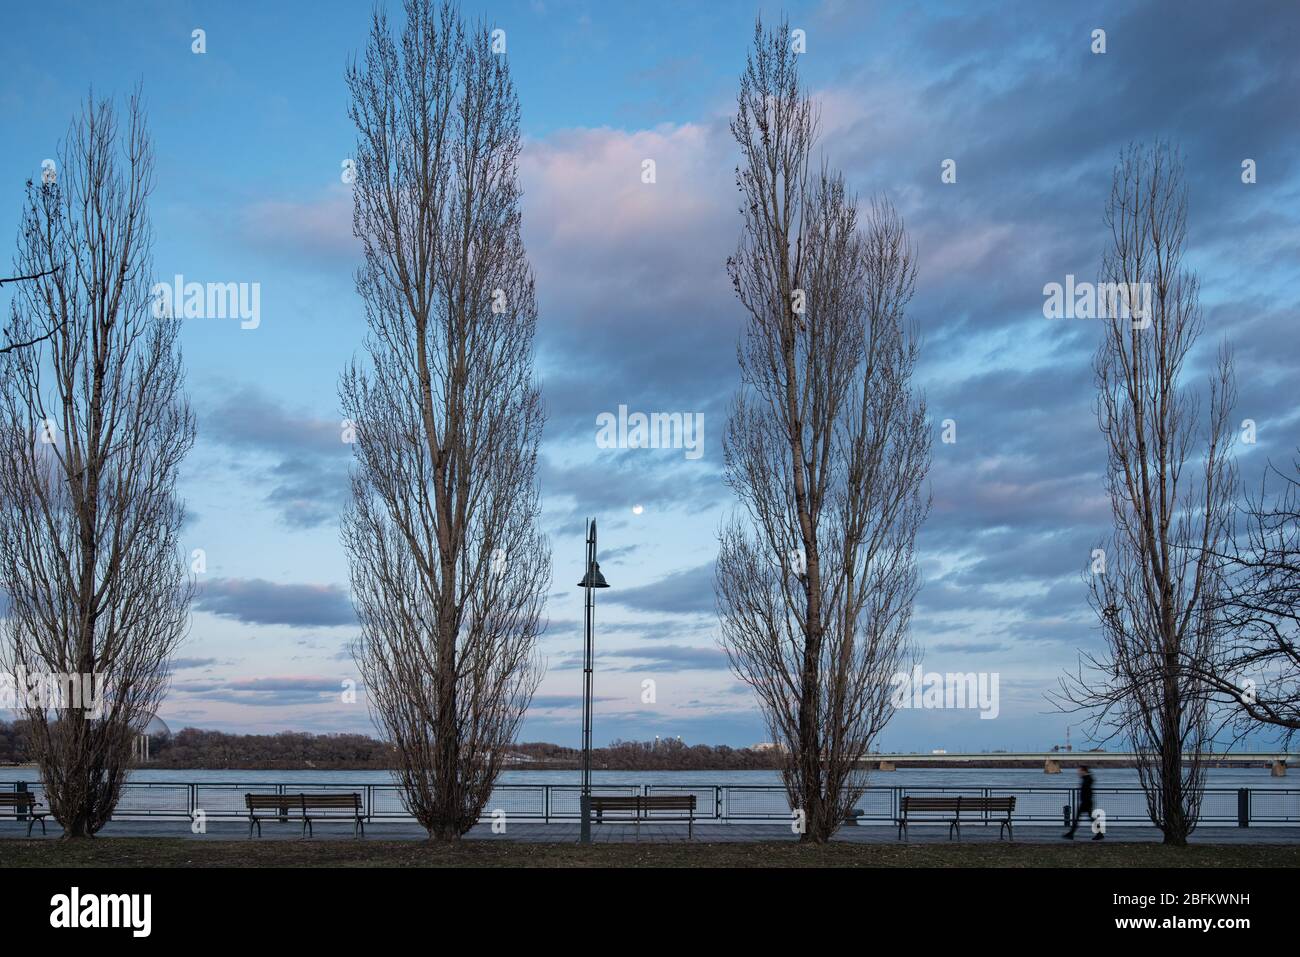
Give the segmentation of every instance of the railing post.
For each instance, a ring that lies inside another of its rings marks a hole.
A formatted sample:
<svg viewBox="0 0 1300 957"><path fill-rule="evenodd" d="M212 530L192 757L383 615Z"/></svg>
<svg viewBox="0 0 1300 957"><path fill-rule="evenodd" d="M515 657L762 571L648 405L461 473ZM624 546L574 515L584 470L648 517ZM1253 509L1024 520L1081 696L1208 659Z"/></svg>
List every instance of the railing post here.
<svg viewBox="0 0 1300 957"><path fill-rule="evenodd" d="M1251 793L1249 788L1239 788L1237 794L1238 799L1237 808L1238 826L1244 828L1249 826Z"/></svg>
<svg viewBox="0 0 1300 957"><path fill-rule="evenodd" d="M26 808L31 805L19 805L19 807L15 808L17 821L26 821L28 816L26 810L19 810L19 808ZM15 792L19 793L23 793L28 791L27 783L23 781L18 781L15 785Z"/></svg>

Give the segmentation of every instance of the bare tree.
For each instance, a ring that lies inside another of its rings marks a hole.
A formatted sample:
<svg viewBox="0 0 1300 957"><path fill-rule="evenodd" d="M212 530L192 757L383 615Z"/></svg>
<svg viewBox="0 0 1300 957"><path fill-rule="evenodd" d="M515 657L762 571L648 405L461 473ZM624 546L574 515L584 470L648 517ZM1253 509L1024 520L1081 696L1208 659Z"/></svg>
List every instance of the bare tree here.
<svg viewBox="0 0 1300 957"><path fill-rule="evenodd" d="M165 691L168 660L185 632L191 588L178 540L184 512L175 487L179 466L194 441L194 422L184 395L177 319L156 316L150 296L152 235L147 206L153 183L153 155L138 91L129 101L122 129L112 102L88 100L61 150L62 182L29 186L14 271L27 277L12 306L11 334L31 347L6 353L0 366L0 576L11 602L0 655L11 673L54 680L62 691L25 701L31 743L52 812L69 837L92 836L108 819L118 799L135 740L156 711Z"/></svg>
<svg viewBox="0 0 1300 957"><path fill-rule="evenodd" d="M370 327L368 369L353 363L339 388L345 413L357 423L352 505L343 529L362 634L355 651L375 718L396 746L406 805L434 839L456 839L477 822L541 674L535 652L550 575L550 549L537 527L539 510L536 469L543 412L531 361L536 312L533 277L520 236L518 104L505 58L492 52L487 27L465 28L455 8L408 0L403 34L394 40L383 12L375 12L364 64L347 71L358 135L353 229L364 245L365 261L356 278Z"/></svg>
<svg viewBox="0 0 1300 957"><path fill-rule="evenodd" d="M737 176L745 231L728 270L749 321L738 354L743 379L725 433L726 480L743 507L723 530L715 581L724 645L736 674L755 689L774 740L786 747L783 776L792 808L804 815L804 841L825 842L840 825L867 783L860 761L892 714L891 678L910 664L907 634L918 578L913 542L930 504L922 490L931 457L924 405L911 390L918 345L903 316L915 284L914 254L899 216L886 201L874 202L864 229L858 223L857 203L837 174L808 172L817 126L813 106L800 87L787 26L765 33L760 21L741 86L737 116L730 126L744 157Z"/></svg>
<svg viewBox="0 0 1300 957"><path fill-rule="evenodd" d="M1200 755L1212 745L1209 690L1201 674L1215 657L1223 626L1217 611L1225 584L1221 551L1230 539L1236 472L1229 455L1229 415L1235 396L1230 352L1222 347L1209 382L1208 416L1202 425L1198 396L1184 385L1184 365L1202 329L1198 278L1182 266L1188 201L1179 156L1167 145L1128 147L1116 168L1105 218L1112 240L1102 264L1105 330L1095 359L1098 419L1108 450L1106 480L1115 530L1104 552L1105 570L1087 578L1106 647L1103 653L1085 655L1077 672L1063 680L1058 704L1090 712L1092 736L1104 740L1117 737L1133 747L1151 819L1163 831L1165 844L1184 845L1198 818L1205 767Z"/></svg>

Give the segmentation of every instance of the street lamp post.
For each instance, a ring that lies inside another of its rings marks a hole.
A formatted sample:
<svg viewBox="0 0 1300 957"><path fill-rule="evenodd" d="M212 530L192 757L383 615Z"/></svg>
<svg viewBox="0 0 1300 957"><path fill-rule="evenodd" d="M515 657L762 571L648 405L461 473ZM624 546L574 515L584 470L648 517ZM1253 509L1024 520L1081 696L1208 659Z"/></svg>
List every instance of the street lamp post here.
<svg viewBox="0 0 1300 957"><path fill-rule="evenodd" d="M584 577L578 584L585 593L584 670L582 743L583 751L582 785L580 802L581 820L580 843L590 843L591 751L593 696L593 635L594 589L609 587L600 570L596 557L596 543L597 539L596 522L592 520L588 523Z"/></svg>

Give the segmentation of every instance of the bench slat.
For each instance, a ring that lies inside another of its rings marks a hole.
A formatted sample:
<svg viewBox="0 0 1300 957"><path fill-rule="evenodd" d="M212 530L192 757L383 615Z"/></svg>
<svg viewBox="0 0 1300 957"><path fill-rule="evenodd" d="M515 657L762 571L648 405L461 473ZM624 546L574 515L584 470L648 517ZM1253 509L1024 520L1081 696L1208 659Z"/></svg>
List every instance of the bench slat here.
<svg viewBox="0 0 1300 957"><path fill-rule="evenodd" d="M30 792L9 792L7 793L0 793L0 807L28 807L40 804L41 802L35 799L34 795Z"/></svg>
<svg viewBox="0 0 1300 957"><path fill-rule="evenodd" d="M652 796L592 796L591 801L592 810L652 810L656 809L677 810L695 810L697 802L695 795L656 795Z"/></svg>

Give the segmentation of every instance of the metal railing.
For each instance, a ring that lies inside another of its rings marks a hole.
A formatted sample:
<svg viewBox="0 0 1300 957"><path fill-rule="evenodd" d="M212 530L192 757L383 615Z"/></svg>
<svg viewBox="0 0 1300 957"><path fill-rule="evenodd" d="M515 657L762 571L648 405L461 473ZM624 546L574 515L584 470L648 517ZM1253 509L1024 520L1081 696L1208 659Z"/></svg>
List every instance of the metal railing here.
<svg viewBox="0 0 1300 957"><path fill-rule="evenodd" d="M401 785L393 783L238 783L126 782L113 820L193 819L199 810L210 820L246 818L245 794L352 793L362 794L364 816L370 822L414 821L403 802ZM1069 823L1077 809L1078 789L1059 787L984 787L868 786L857 803L860 823L892 824L898 817L903 796L1017 797L1013 822ZM790 823L792 814L784 788L778 785L599 784L593 785L593 794L616 796L694 794L697 798L696 821L706 823ZM1202 793L1200 823L1247 825L1300 825L1300 788L1206 788ZM580 820L579 784L500 784L494 790L483 812L487 822L494 811L504 811L509 820L547 823ZM1093 805L1105 811L1107 825L1151 825L1145 794L1137 787L1095 788ZM39 783L12 782L0 785L6 790L31 790L46 805ZM675 817L681 812L664 812L664 816Z"/></svg>

